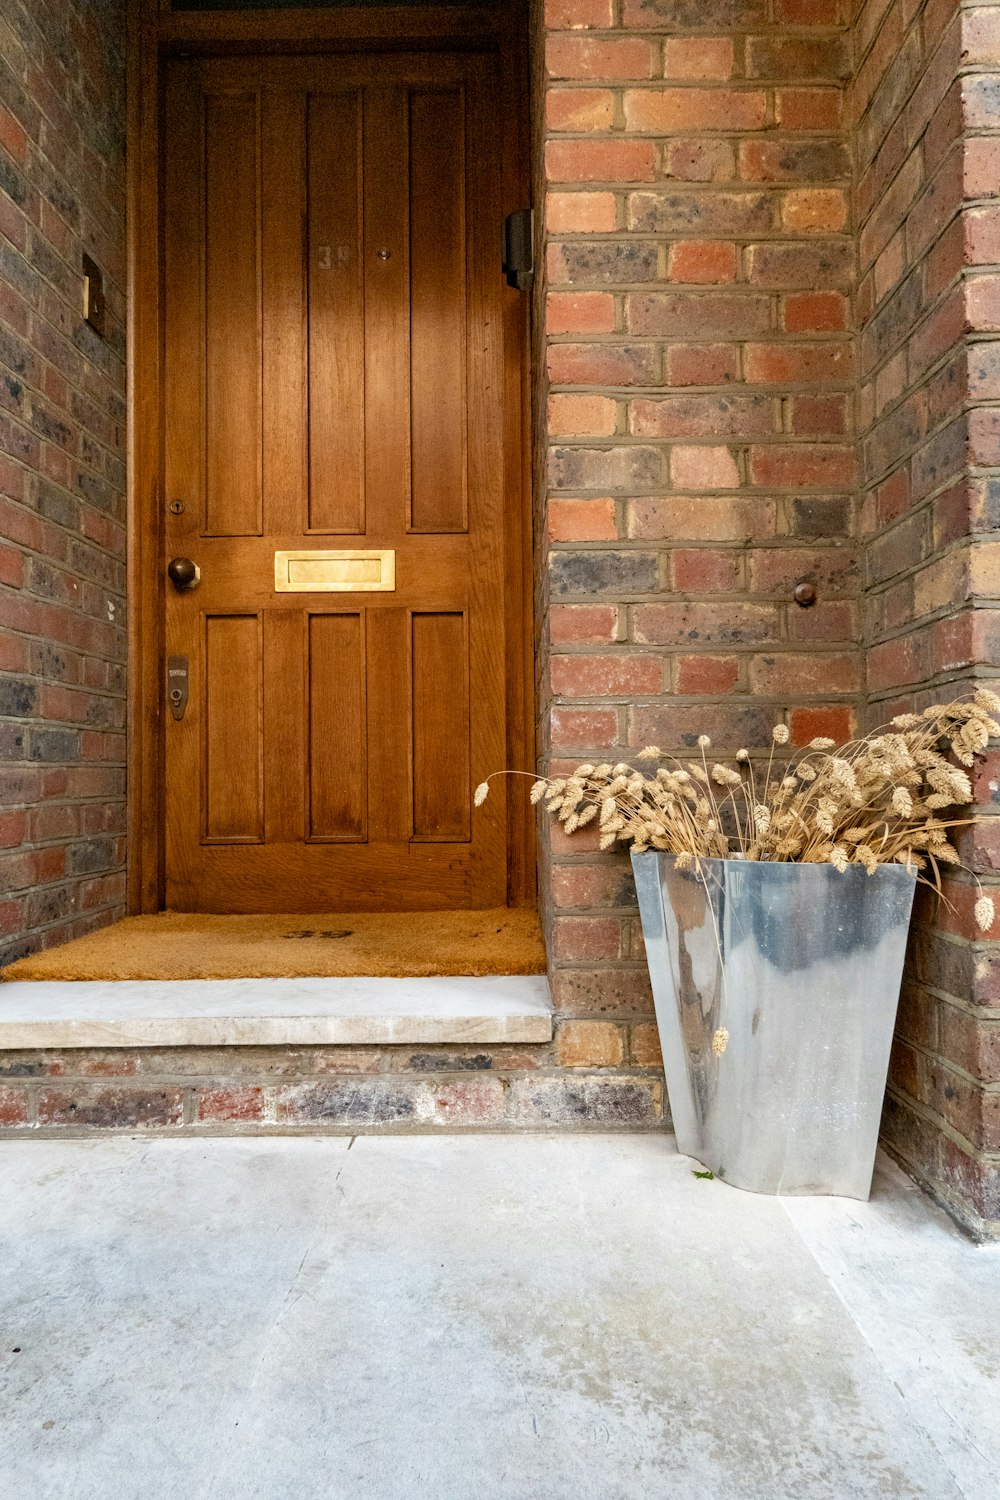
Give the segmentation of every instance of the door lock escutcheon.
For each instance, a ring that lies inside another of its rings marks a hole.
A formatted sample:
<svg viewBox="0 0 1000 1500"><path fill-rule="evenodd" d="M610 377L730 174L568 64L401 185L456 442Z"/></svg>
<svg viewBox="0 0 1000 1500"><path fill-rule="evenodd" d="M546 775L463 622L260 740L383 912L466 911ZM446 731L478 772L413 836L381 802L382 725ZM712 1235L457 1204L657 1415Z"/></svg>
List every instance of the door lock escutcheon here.
<svg viewBox="0 0 1000 1500"><path fill-rule="evenodd" d="M174 719L178 721L182 719L187 705L189 692L189 658L185 656L170 656L167 660L167 694L169 706Z"/></svg>

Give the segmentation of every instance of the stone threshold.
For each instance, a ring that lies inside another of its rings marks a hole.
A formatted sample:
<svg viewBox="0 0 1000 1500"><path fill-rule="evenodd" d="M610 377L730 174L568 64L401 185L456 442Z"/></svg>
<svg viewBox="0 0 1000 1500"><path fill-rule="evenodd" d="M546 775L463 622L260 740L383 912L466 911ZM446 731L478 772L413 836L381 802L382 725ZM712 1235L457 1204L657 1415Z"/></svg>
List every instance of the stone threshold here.
<svg viewBox="0 0 1000 1500"><path fill-rule="evenodd" d="M552 1013L548 982L544 975L422 978L296 978L154 981L14 981L0 984L0 1049L104 1047L371 1045L540 1043L552 1040Z"/></svg>

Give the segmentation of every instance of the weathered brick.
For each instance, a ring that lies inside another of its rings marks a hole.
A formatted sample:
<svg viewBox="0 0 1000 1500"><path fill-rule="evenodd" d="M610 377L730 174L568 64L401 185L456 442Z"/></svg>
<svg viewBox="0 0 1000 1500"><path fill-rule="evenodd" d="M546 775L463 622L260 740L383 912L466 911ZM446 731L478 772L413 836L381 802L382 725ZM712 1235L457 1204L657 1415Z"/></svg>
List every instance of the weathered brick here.
<svg viewBox="0 0 1000 1500"><path fill-rule="evenodd" d="M550 541L561 542L614 540L617 534L615 501L608 498L573 500L552 498L547 508L547 534Z"/></svg>
<svg viewBox="0 0 1000 1500"><path fill-rule="evenodd" d="M615 326L615 308L614 299L609 293L595 292L564 293L550 292L546 299L545 314L547 331L552 334L581 333L607 333L613 331Z"/></svg>
<svg viewBox="0 0 1000 1500"><path fill-rule="evenodd" d="M717 386L729 384L738 380L740 365L739 350L735 344L687 344L673 345L668 348L666 362L668 384L673 387L698 386Z"/></svg>
<svg viewBox="0 0 1000 1500"><path fill-rule="evenodd" d="M751 138L740 142L740 175L744 180L781 183L796 182L818 183L850 180L850 156L846 142L836 138L804 140L797 138Z"/></svg>
<svg viewBox="0 0 1000 1500"><path fill-rule="evenodd" d="M740 676L740 663L738 658L706 655L695 655L677 658L676 665L675 686L677 693L685 695L711 695L728 693L736 686Z"/></svg>
<svg viewBox="0 0 1000 1500"><path fill-rule="evenodd" d="M749 468L751 483L767 487L814 488L847 487L855 482L857 469L855 454L850 447L812 444L807 446L791 446L754 447L750 449Z"/></svg>
<svg viewBox="0 0 1000 1500"><path fill-rule="evenodd" d="M738 589L741 577L740 558L733 550L723 551L706 548L675 549L671 555L671 575L675 590L684 593L697 593L729 592Z"/></svg>
<svg viewBox="0 0 1000 1500"><path fill-rule="evenodd" d="M624 100L626 129L633 131L659 134L707 130L750 130L762 128L766 118L767 96L761 89L658 89L626 90Z"/></svg>
<svg viewBox="0 0 1000 1500"><path fill-rule="evenodd" d="M110 1088L78 1084L73 1087L64 1086L43 1088L38 1095L38 1121L40 1125L81 1128L136 1129L146 1127L178 1126L182 1123L183 1093L177 1088L149 1089L117 1087Z"/></svg>
<svg viewBox="0 0 1000 1500"><path fill-rule="evenodd" d="M713 436L740 439L766 436L776 430L776 415L773 401L768 396L750 395L684 395L632 401L630 408L630 430L638 436L687 437L704 437ZM674 484L682 483L674 474ZM684 480L684 484L703 482Z"/></svg>
<svg viewBox="0 0 1000 1500"><path fill-rule="evenodd" d="M574 708L556 705L552 708L550 716L550 735L552 748L556 750L575 751L595 751L611 749L619 743L619 727L617 714L613 709L585 708Z"/></svg>
<svg viewBox="0 0 1000 1500"><path fill-rule="evenodd" d="M624 1057L624 1037L622 1028L610 1022L588 1021L566 1021L556 1028L556 1059L560 1065L568 1067L613 1067L620 1064Z"/></svg>
<svg viewBox="0 0 1000 1500"><path fill-rule="evenodd" d="M635 638L639 643L689 648L697 644L709 646L762 644L778 637L778 612L775 606L747 603L670 602L639 604L633 610Z"/></svg>
<svg viewBox="0 0 1000 1500"><path fill-rule="evenodd" d="M609 129L613 119L614 96L610 89L551 88L546 92L545 109L546 127L551 131L600 131Z"/></svg>
<svg viewBox="0 0 1000 1500"><path fill-rule="evenodd" d="M550 282L554 285L564 284L620 287L635 283L646 283L658 279L658 253L656 245L638 241L602 240L594 242L567 242L550 244L547 249L546 262Z"/></svg>
<svg viewBox="0 0 1000 1500"><path fill-rule="evenodd" d="M28 1094L26 1090L15 1086L0 1086L0 1128L6 1129L25 1125L28 1120Z"/></svg>
<svg viewBox="0 0 1000 1500"><path fill-rule="evenodd" d="M841 125L843 114L843 94L840 89L819 87L797 88L780 88L775 91L775 114L777 122L785 129L810 131L836 129Z"/></svg>
<svg viewBox="0 0 1000 1500"><path fill-rule="evenodd" d="M552 605L549 614L549 624L550 638L553 645L565 645L569 644L588 645L608 644L615 639L618 622L618 609L612 605Z"/></svg>
<svg viewBox="0 0 1000 1500"><path fill-rule="evenodd" d="M669 256L668 273L670 281L705 284L728 282L736 280L737 260L735 245L725 242L685 241L672 245Z"/></svg>
<svg viewBox="0 0 1000 1500"><path fill-rule="evenodd" d="M511 1123L531 1128L553 1125L564 1128L569 1125L588 1123L607 1129L617 1127L632 1129L657 1126L662 1121L663 1103L662 1082L644 1077L629 1079L626 1074L613 1077L581 1078L577 1081L554 1078L537 1079L519 1078L513 1081L507 1094L507 1118Z"/></svg>
<svg viewBox="0 0 1000 1500"><path fill-rule="evenodd" d="M748 78L822 80L827 82L848 77L850 70L850 53L845 39L839 35L817 38L778 36L763 36L748 38L746 68Z"/></svg>
<svg viewBox="0 0 1000 1500"><path fill-rule="evenodd" d="M546 40L545 63L548 77L606 80L644 79L654 76L656 58L652 43L644 39L625 37L599 40L565 33L555 33Z"/></svg>
<svg viewBox="0 0 1000 1500"><path fill-rule="evenodd" d="M623 0L622 20L625 26L668 33L706 28L714 31L733 30L740 31L762 24L767 18L766 0Z"/></svg>
<svg viewBox="0 0 1000 1500"><path fill-rule="evenodd" d="M549 378L553 384L599 386L626 386L655 384L658 377L659 363L657 350L644 345L556 343L549 346L547 357Z"/></svg>
<svg viewBox="0 0 1000 1500"><path fill-rule="evenodd" d="M668 142L664 157L664 176L684 181L699 182L714 182L729 181L736 177L736 157L734 145L727 140L700 137L675 139Z"/></svg>
<svg viewBox="0 0 1000 1500"><path fill-rule="evenodd" d="M744 353L744 375L749 382L786 384L807 383L814 387L830 384L846 384L853 375L853 351L850 343L831 341L801 344L786 341L770 343L747 343Z"/></svg>
<svg viewBox="0 0 1000 1500"><path fill-rule="evenodd" d="M264 1091L260 1086L224 1084L217 1087L199 1090L196 1096L196 1118L200 1123L235 1124L260 1121L265 1117L266 1099Z"/></svg>
<svg viewBox="0 0 1000 1500"><path fill-rule="evenodd" d="M561 550L552 552L549 559L549 577L553 594L558 597L581 596L585 599L600 595L621 596L657 592L659 576L659 561L656 553L632 551L626 552L603 551L599 552Z"/></svg>
<svg viewBox="0 0 1000 1500"><path fill-rule="evenodd" d="M682 338L745 337L766 332L770 324L770 302L767 297L736 292L721 293L632 293L627 300L627 321L630 331L637 334L669 335Z"/></svg>
<svg viewBox="0 0 1000 1500"><path fill-rule="evenodd" d="M550 676L552 691L559 696L574 697L592 697L628 696L658 692L662 689L663 669L659 656L636 653L612 653L614 654L553 656L550 660Z"/></svg>
<svg viewBox="0 0 1000 1500"><path fill-rule="evenodd" d="M577 446L551 448L549 458L549 481L553 489L650 489L661 481L663 469L663 455L659 448L635 445L594 448Z"/></svg>
<svg viewBox="0 0 1000 1500"><path fill-rule="evenodd" d="M602 857L600 863L585 863L557 864L552 867L551 882L554 903L559 908L606 908L635 907L634 884L626 856L620 855L616 857Z"/></svg>
<svg viewBox="0 0 1000 1500"><path fill-rule="evenodd" d="M813 243L775 242L750 245L748 252L748 276L752 283L782 290L841 288L851 285L853 251L849 242L835 240L818 241Z"/></svg>
<svg viewBox="0 0 1000 1500"><path fill-rule="evenodd" d="M608 191L580 191L576 192L549 192L546 198L546 227L551 232L581 233L606 232L614 229L617 221L617 209L615 196Z"/></svg>
<svg viewBox="0 0 1000 1500"><path fill-rule="evenodd" d="M628 198L627 219L629 228L637 231L670 235L692 233L708 236L755 234L772 228L775 216L774 194L757 191L724 193L718 190L702 191L689 189L684 191L664 191L642 190L631 193Z"/></svg>
<svg viewBox="0 0 1000 1500"><path fill-rule="evenodd" d="M628 505L628 535L640 539L666 538L695 542L759 540L774 533L775 507L773 501L735 497L688 497L660 496L634 499Z"/></svg>
<svg viewBox="0 0 1000 1500"><path fill-rule="evenodd" d="M679 445L671 449L670 462L671 483L678 489L718 489L737 488L741 482L737 461L731 449L719 446Z"/></svg>
<svg viewBox="0 0 1000 1500"><path fill-rule="evenodd" d="M612 27L614 18L612 0L545 0L544 17L546 27L550 30L595 28L602 29Z"/></svg>
<svg viewBox="0 0 1000 1500"><path fill-rule="evenodd" d="M654 177L654 149L651 143L634 140L597 140L593 141L565 140L548 142L545 153L545 169L548 180L555 183L622 182L651 181Z"/></svg>
<svg viewBox="0 0 1000 1500"><path fill-rule="evenodd" d="M549 397L547 419L548 430L551 434L560 436L577 435L596 437L610 436L614 434L617 426L617 402L603 395L572 395L558 394Z"/></svg>

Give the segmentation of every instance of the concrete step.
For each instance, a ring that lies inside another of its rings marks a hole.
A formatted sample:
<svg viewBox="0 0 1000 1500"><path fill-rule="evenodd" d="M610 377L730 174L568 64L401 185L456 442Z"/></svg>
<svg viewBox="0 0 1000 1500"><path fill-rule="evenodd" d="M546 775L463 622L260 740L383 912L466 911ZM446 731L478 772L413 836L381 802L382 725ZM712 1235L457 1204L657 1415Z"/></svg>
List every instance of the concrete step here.
<svg viewBox="0 0 1000 1500"><path fill-rule="evenodd" d="M147 1046L356 1045L547 1042L552 1038L552 1016L548 982L542 975L420 978L328 978L153 981L16 981L0 984L0 1045L1 1049Z"/></svg>

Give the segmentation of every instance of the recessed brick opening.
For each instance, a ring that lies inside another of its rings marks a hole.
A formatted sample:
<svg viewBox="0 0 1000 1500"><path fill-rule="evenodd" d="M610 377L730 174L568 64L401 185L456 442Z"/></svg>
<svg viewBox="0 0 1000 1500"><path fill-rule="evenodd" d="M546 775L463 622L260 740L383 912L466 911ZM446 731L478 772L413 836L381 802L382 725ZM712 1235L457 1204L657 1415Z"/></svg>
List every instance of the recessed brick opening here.
<svg viewBox="0 0 1000 1500"><path fill-rule="evenodd" d="M532 7L531 36L538 269L534 291L539 753L545 766L629 753L650 740L681 750L707 732L721 751L764 741L779 717L799 744L820 733L842 738L904 706L957 690L999 667L997 526L1000 495L1000 24L996 7L831 0L552 0ZM123 904L124 529L123 6L48 0L3 11L0 264L2 494L0 696L3 773L1 930L6 958L110 920ZM548 926L557 1027L554 1044L477 1061L475 1089L458 1052L434 1062L454 1099L434 1120L662 1127L663 1094L638 922L626 861L547 827L541 830L541 896ZM1000 1220L1000 1012L991 943L973 941L970 883L956 876L944 906L921 900L904 991L884 1131L892 1150L970 1225ZM24 1101L51 1069L102 1100L75 1120L186 1129L201 1121L256 1122L267 1077L351 1066L359 1077L420 1071L414 1060L378 1052L366 1057L255 1057L250 1079L231 1055L19 1057L0 1104L6 1126L41 1118ZM83 324L77 287L84 249L104 270L107 339ZM989 882L1000 864L991 820L963 839L965 860ZM979 778L979 802L994 809L1000 762L991 757ZM144 1104L106 1110L141 1073ZM204 1105L185 1094L187 1075L213 1080ZM311 1121L336 1122L338 1105L309 1105ZM47 1108L46 1128L71 1118L61 1104ZM809 609L793 600L800 582L816 589Z"/></svg>

